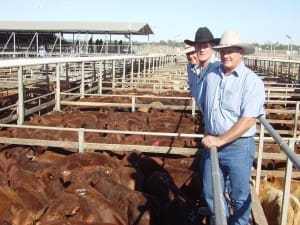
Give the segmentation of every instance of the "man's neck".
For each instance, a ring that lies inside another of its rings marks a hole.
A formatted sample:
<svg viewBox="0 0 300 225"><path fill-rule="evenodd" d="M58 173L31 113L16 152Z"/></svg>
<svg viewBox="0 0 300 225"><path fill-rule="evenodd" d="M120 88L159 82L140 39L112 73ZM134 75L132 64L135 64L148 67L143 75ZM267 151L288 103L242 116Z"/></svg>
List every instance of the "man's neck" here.
<svg viewBox="0 0 300 225"><path fill-rule="evenodd" d="M201 70L202 70L208 65L210 61L208 60L206 61L200 62Z"/></svg>

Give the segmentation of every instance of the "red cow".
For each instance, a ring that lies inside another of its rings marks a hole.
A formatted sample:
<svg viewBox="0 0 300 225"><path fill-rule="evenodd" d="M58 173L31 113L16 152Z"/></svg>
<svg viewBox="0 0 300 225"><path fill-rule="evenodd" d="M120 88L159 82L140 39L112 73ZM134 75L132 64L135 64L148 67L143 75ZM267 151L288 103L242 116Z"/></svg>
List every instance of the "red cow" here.
<svg viewBox="0 0 300 225"><path fill-rule="evenodd" d="M127 217L128 223L126 224L131 225L135 224L138 225L151 225L158 224L159 216L159 205L157 201L153 197L141 192L133 191L122 185L121 185L114 181L109 179L102 173L93 173L90 177L91 184L107 198L116 204L117 204L122 213Z"/></svg>

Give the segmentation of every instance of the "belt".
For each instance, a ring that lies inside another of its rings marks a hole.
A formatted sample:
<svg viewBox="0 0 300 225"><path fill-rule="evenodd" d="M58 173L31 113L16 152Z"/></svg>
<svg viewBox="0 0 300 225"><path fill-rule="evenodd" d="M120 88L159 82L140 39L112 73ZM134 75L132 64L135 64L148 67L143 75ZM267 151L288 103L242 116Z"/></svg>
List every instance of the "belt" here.
<svg viewBox="0 0 300 225"><path fill-rule="evenodd" d="M243 136L237 139L240 139L253 138L253 136L249 136L243 137Z"/></svg>

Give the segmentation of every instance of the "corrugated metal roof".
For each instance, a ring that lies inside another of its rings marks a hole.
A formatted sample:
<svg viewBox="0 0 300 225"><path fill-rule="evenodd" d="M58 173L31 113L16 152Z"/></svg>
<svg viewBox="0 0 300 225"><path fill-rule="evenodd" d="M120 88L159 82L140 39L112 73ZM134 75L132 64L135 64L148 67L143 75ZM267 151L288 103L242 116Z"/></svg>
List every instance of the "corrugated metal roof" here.
<svg viewBox="0 0 300 225"><path fill-rule="evenodd" d="M0 32L51 32L56 33L60 32L65 33L80 33L103 34L128 34L143 35L154 34L150 26L146 23L136 23L114 22L81 22L75 21L71 22L67 21L57 21L53 22L49 21L0 21Z"/></svg>

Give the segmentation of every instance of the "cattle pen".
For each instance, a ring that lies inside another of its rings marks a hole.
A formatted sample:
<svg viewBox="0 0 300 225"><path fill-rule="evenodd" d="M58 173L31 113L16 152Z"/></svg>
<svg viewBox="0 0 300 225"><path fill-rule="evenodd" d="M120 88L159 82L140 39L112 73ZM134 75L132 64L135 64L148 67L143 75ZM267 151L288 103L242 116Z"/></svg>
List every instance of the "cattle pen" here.
<svg viewBox="0 0 300 225"><path fill-rule="evenodd" d="M195 100L190 97L186 81L185 61L174 55L152 54L154 55L133 55L61 58L0 60L1 92L0 140L3 151L11 145L39 147L49 149L62 149L69 153L112 152L118 156L136 151L148 154L159 154L164 159L170 157L188 159L197 157L202 151L197 142L202 136ZM299 160L299 84L300 62L293 61L250 58L245 59L246 64L257 72L266 84L266 118L282 139L297 155L291 161L282 149L283 143L277 145L273 137L261 122L257 120L257 134L255 138L257 147L253 172L253 196L252 224L267 224L258 197L260 190L261 177L270 175L284 179L281 214L279 225L287 224L289 212L291 181L300 177L299 168L293 165L293 160ZM183 216L199 215L199 208L191 209ZM176 194L183 192L180 186L171 186L171 190ZM197 224L198 220L188 219L187 224ZM167 180L163 180L159 184L164 186ZM183 223L183 221L173 222L171 225ZM86 115L92 109L94 114ZM56 116L56 122L49 117ZM53 123L45 123L46 119ZM196 206L203 206L199 202ZM189 125L184 126L182 121ZM148 224L158 225L153 222ZM171 218L166 216L166 220Z"/></svg>

